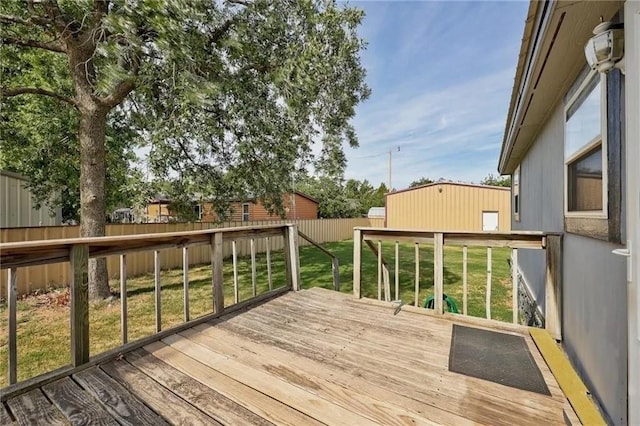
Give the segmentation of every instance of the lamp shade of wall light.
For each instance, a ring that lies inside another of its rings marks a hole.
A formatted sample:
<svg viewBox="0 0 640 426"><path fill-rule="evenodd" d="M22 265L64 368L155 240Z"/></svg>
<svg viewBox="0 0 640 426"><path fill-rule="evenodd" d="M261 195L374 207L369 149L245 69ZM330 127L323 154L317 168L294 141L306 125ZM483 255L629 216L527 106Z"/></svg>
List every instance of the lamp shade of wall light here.
<svg viewBox="0 0 640 426"><path fill-rule="evenodd" d="M618 25L613 25L609 22L603 22L593 29L594 36L585 44L585 56L591 68L601 73L605 73L615 67L618 62L624 57L624 30Z"/></svg>

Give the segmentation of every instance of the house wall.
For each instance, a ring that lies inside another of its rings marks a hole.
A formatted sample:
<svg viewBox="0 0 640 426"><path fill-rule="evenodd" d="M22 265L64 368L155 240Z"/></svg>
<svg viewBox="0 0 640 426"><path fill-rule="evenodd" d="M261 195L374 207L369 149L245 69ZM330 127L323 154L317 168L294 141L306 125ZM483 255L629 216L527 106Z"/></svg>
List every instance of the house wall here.
<svg viewBox="0 0 640 426"><path fill-rule="evenodd" d="M30 190L25 186L28 182L25 178L15 173L0 171L0 228L43 226L54 226L62 224L62 214L60 208L55 208L52 214L47 206L42 206L38 209L35 208L36 201Z"/></svg>
<svg viewBox="0 0 640 426"><path fill-rule="evenodd" d="M295 211L293 200L290 194L282 195L286 213L284 219L316 219L318 215L318 203L298 194L295 194ZM261 202L257 202L248 201L246 202L233 202L230 207L231 210L229 219L233 221L242 221L242 205L246 203L249 204L249 220L255 221L270 220L281 220L280 216L270 214ZM202 222L213 222L217 221L217 216L211 203L204 203L202 213Z"/></svg>
<svg viewBox="0 0 640 426"><path fill-rule="evenodd" d="M600 403L609 421L615 424L627 424L627 310L625 302L627 293L625 259L614 255L610 251L621 246L565 232L563 239L563 278L562 305L563 347L577 371ZM564 231L564 203L563 199L564 163L564 113L562 105L558 105L522 161L520 167L520 222L512 222L513 230ZM519 250L519 266L524 277L544 312L544 288L545 260L543 251Z"/></svg>
<svg viewBox="0 0 640 426"><path fill-rule="evenodd" d="M499 224L499 231L510 231L510 192L508 188L493 188L445 183L404 191L387 194L386 199L387 228L439 229L469 231L482 231L482 211L488 211L498 212Z"/></svg>
<svg viewBox="0 0 640 426"><path fill-rule="evenodd" d="M147 205L145 210L146 220L150 222L153 222L165 220L170 216L172 216L172 212L170 212L168 204L152 204Z"/></svg>

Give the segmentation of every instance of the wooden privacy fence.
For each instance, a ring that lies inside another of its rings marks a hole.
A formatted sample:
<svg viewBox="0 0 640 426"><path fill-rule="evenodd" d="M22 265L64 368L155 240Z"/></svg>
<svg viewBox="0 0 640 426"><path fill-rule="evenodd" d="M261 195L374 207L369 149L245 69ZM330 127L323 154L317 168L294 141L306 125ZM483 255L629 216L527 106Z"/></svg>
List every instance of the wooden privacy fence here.
<svg viewBox="0 0 640 426"><path fill-rule="evenodd" d="M119 236L205 230L217 228L246 227L291 223L291 221L246 221L242 222L226 222L222 224L194 222L188 223L111 224L107 226L107 236ZM294 222L302 233L318 243L332 242L351 239L354 227L371 225L370 219L363 218L300 220ZM66 286L70 280L68 263L54 263L24 268L17 280L17 294L25 294L51 287ZM0 242L4 243L71 238L79 238L79 226L58 226L52 227L10 228L0 230ZM127 270L129 277L154 272L154 255L150 252L138 252L129 256ZM177 249L167 249L160 252L160 261L164 269L182 268L183 252ZM188 261L190 266L202 264L209 261L208 247L198 246L190 249ZM118 279L120 275L119 260L117 256L109 256L107 260L110 279ZM250 256L252 252L250 242L246 240L237 241L236 252L237 257ZM282 237L270 238L269 244L272 251L280 251L283 247ZM255 240L254 253L265 253L267 248L267 239ZM0 279L0 297L6 297L7 276L3 273ZM232 242L224 242L223 247L224 258L232 256ZM299 246L306 246L312 244L303 238L298 238Z"/></svg>
<svg viewBox="0 0 640 426"><path fill-rule="evenodd" d="M16 384L17 378L17 278L22 271L34 265L66 263L71 278L70 282L71 366L49 373L49 379L68 374L70 368L86 364L90 361L89 340L88 258L98 258L110 255L118 256L121 273L120 286L121 313L120 317L122 344L126 345L106 354L113 355L128 348L140 347L149 341L161 338L157 333L171 334L210 319L215 314L219 316L243 306L288 290L298 290L300 286L300 270L297 239L298 232L295 225L285 224L229 228L223 228L175 233L151 234L111 237L65 239L31 242L3 243L0 247L0 262L2 270L8 270L9 283L7 300L8 322L8 379L10 385ZM238 297L237 262L233 255L234 281L234 303L225 307L223 269L223 244L228 241L234 249L238 242L247 240L255 247L256 241L280 238L284 248L285 282L272 282L270 264L267 260L269 291L260 295L256 292L255 265L252 261L253 298L240 302ZM155 335L130 343L128 342L127 279L129 259L139 251L152 251L155 262L155 298ZM159 251L169 248L180 248L185 263L183 281L184 324L163 331L161 325L162 306ZM212 293L211 314L192 320L189 315L189 287L188 266L189 256L194 248L203 246L207 250L212 271ZM16 391L4 389L2 396L3 400ZM41 378L32 382L43 384Z"/></svg>
<svg viewBox="0 0 640 426"><path fill-rule="evenodd" d="M461 314L467 315L468 290L467 275L467 250L469 246L486 247L487 260L485 308L487 319L491 319L492 267L492 247L506 247L511 249L512 303L513 323L518 324L518 249L541 249L546 251L546 271L545 296L546 300L545 327L553 337L559 340L561 336L560 322L561 314L561 290L562 264L561 235L541 232L439 232L420 230L377 228L359 228L354 228L353 283L354 296L361 299L362 271L362 243L365 243L377 258L377 278L378 300L397 301L400 307L403 303L399 299L399 246L401 242L415 244L415 271L414 280L415 290L414 305L419 308L420 276L420 244L427 244L433 246L433 290L434 314L447 315L444 311L444 247L451 245L462 246L462 287L463 301ZM382 255L382 241L392 241L395 245L394 266ZM394 267L394 291L392 291L390 280L390 270Z"/></svg>

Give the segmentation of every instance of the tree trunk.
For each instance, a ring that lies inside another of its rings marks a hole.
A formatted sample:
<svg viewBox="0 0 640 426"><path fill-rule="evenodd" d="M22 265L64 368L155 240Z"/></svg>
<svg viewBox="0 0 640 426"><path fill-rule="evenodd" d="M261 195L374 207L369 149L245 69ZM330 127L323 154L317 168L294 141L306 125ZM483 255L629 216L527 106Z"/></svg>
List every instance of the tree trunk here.
<svg viewBox="0 0 640 426"><path fill-rule="evenodd" d="M106 211L105 190L106 172L105 149L105 140L107 109L92 105L80 107L80 124L79 131L80 153L80 183L81 213L80 236L85 237L96 237L105 235L106 227ZM111 295L109 287L106 258L89 259L89 298L93 300L104 299Z"/></svg>

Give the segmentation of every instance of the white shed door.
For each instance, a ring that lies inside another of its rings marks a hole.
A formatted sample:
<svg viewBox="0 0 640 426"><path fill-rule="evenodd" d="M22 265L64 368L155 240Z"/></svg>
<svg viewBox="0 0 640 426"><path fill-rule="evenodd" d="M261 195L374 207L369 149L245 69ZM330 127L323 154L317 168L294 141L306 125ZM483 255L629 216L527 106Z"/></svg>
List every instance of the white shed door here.
<svg viewBox="0 0 640 426"><path fill-rule="evenodd" d="M498 229L499 219L498 212L482 212L482 227L483 231L497 231Z"/></svg>

